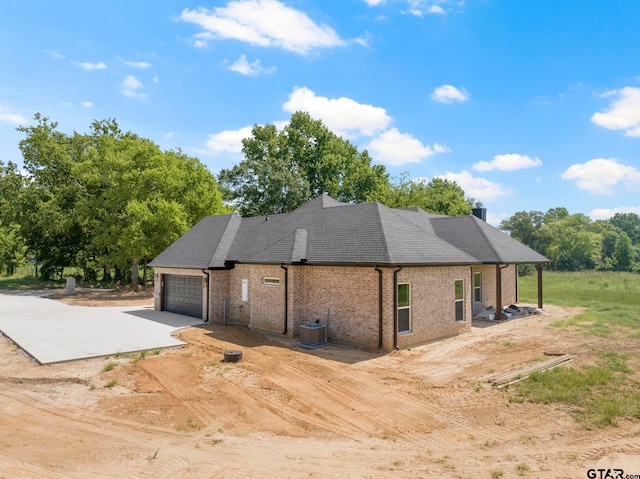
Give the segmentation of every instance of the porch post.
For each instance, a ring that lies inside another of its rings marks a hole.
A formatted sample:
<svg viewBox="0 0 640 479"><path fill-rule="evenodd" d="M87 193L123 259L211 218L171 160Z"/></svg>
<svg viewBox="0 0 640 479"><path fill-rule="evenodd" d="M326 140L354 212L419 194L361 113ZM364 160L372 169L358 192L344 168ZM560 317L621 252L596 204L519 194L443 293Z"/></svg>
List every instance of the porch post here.
<svg viewBox="0 0 640 479"><path fill-rule="evenodd" d="M538 301L538 308L541 309L543 308L543 293L542 270L542 264L538 264L536 265L537 273L537 279Z"/></svg>

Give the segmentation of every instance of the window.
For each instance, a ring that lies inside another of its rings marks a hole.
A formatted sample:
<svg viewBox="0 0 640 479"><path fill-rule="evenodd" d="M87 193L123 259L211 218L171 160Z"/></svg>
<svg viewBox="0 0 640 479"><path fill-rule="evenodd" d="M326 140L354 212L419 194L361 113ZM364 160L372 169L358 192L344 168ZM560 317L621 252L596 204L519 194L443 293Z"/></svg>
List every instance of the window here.
<svg viewBox="0 0 640 479"><path fill-rule="evenodd" d="M460 322L464 321L464 280L455 280L455 321Z"/></svg>
<svg viewBox="0 0 640 479"><path fill-rule="evenodd" d="M280 278L264 277L263 280L263 284L266 285L280 285Z"/></svg>
<svg viewBox="0 0 640 479"><path fill-rule="evenodd" d="M397 284L397 313L398 333L407 333L411 331L410 326L410 287L409 283Z"/></svg>
<svg viewBox="0 0 640 479"><path fill-rule="evenodd" d="M474 273L474 302L482 302L482 284L481 273Z"/></svg>

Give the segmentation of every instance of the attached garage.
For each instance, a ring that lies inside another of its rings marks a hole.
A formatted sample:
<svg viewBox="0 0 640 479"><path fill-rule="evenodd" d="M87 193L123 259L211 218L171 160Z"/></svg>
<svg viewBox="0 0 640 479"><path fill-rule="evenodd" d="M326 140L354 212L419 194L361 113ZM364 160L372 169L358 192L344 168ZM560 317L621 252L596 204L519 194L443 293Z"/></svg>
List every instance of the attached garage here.
<svg viewBox="0 0 640 479"><path fill-rule="evenodd" d="M202 318L203 306L203 294L202 277L198 276L170 275L164 275L163 302L163 310L167 311L199 318Z"/></svg>

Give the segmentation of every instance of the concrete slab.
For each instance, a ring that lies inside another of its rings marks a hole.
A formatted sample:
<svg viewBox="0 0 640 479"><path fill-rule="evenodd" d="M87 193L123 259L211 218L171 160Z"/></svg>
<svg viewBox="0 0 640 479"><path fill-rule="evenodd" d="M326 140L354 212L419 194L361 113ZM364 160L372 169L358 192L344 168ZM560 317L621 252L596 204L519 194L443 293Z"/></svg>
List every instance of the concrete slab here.
<svg viewBox="0 0 640 479"><path fill-rule="evenodd" d="M202 320L172 313L155 311L142 307L91 307L73 306L41 297L49 292L18 292L0 291L0 331L41 364L48 364L132 352L185 345L171 334L182 328L203 324Z"/></svg>

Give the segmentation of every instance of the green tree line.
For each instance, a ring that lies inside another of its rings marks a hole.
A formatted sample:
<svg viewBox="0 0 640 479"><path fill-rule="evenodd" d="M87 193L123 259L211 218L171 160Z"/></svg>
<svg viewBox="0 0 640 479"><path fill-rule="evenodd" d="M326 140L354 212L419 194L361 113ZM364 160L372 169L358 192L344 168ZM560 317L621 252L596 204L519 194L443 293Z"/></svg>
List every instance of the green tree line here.
<svg viewBox="0 0 640 479"><path fill-rule="evenodd" d="M19 171L15 164L0 164L0 267L10 274L28 258L40 265L41 278L61 277L65 266L78 268L86 280L95 280L100 272L105 281L129 279L138 283L139 261L144 265L205 215L226 212L215 178L201 162L178 151L161 151L157 145L132 133L122 133L115 120L93 121L87 134L74 133L69 135L57 130L57 124L37 114L36 125L17 128L27 136L19 144L24 163L24 171Z"/></svg>
<svg viewBox="0 0 640 479"><path fill-rule="evenodd" d="M518 212L500 224L500 229L509 232L511 236L551 259L550 268L559 271L601 270L608 271L638 271L640 267L640 216L634 213L618 213L606 220L594 220L583 214L570 214L566 208L552 208L545 213L538 211Z"/></svg>
<svg viewBox="0 0 640 479"><path fill-rule="evenodd" d="M473 202L456 183L437 178L427 182L411 182L406 175L392 179L383 165L373 164L367 151L361 151L306 113L296 112L281 132L273 125L255 126L249 137L243 140L243 159L230 169L222 170L217 178L198 160L179 151L162 151L155 143L130 132L122 132L114 119L93 121L87 133L65 134L57 129L57 124L39 114L35 114L35 125L17 128L26 137L19 143L25 169L19 170L17 164L0 162L0 271L11 274L28 259L39 266L41 278L61 278L66 267L78 268L85 280L130 281L137 284L140 265L146 279L146 264L204 216L236 211L243 216L284 213L292 210L325 192L343 202L378 201L390 207L418 206L429 212L452 215L469 215Z"/></svg>

